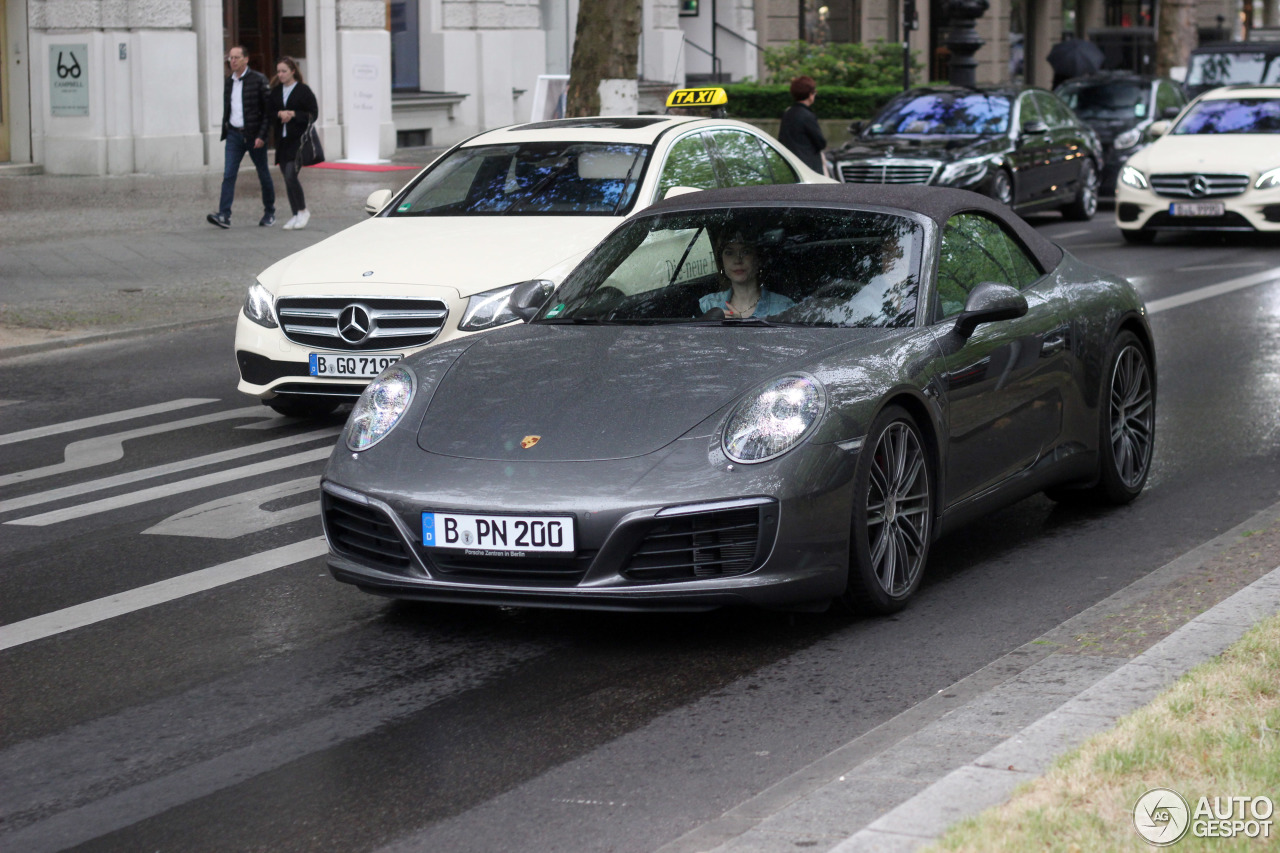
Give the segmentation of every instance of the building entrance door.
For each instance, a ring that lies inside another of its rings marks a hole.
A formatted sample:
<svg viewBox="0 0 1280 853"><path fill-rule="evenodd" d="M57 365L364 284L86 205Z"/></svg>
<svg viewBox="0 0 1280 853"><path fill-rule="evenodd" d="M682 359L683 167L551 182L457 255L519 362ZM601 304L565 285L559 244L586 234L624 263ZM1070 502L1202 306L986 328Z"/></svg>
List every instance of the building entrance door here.
<svg viewBox="0 0 1280 853"><path fill-rule="evenodd" d="M9 60L6 23L6 0L0 0L0 162L6 162L11 159L10 138L10 115L11 107L9 71L8 64Z"/></svg>
<svg viewBox="0 0 1280 853"><path fill-rule="evenodd" d="M224 0L224 51L236 44L243 44L247 49L250 67L271 78L275 71L275 61L280 52L280 17L279 12L280 0Z"/></svg>

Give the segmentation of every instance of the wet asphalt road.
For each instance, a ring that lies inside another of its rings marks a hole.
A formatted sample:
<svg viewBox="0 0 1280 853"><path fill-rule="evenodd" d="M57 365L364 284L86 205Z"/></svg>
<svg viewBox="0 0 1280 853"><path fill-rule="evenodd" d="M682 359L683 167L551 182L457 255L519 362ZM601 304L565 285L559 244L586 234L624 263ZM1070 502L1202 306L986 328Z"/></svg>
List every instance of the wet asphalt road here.
<svg viewBox="0 0 1280 853"><path fill-rule="evenodd" d="M0 850L650 851L670 842L1269 505L1280 495L1280 285L1272 282L1154 312L1160 391L1154 471L1142 498L1115 511L1068 509L1036 496L937 543L923 587L911 608L889 619L737 612L672 616L610 615L396 604L333 582L312 549L319 530L314 488L292 483L317 477L341 419L310 424L280 418L236 395L231 322L7 360L0 371L0 623L7 627L52 612L71 620L114 596L133 603L148 584L158 603L0 650ZM1046 217L1036 224L1082 259L1132 277L1150 303L1280 266L1280 245L1254 239L1198 239L1125 247L1105 211L1087 225ZM205 401L56 434L12 438L25 430L184 399ZM280 567L191 593L194 573L246 562ZM246 504L276 514L269 527L236 520Z"/></svg>

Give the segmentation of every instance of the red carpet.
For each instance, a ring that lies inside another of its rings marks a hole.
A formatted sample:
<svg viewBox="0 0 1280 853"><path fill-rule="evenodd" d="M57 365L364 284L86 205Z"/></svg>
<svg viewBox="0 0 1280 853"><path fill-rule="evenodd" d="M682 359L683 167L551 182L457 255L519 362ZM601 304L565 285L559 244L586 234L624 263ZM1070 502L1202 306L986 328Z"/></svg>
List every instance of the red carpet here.
<svg viewBox="0 0 1280 853"><path fill-rule="evenodd" d="M307 168L380 172L404 170L419 170L423 166L415 165L377 164L369 164L334 162L323 162Z"/></svg>

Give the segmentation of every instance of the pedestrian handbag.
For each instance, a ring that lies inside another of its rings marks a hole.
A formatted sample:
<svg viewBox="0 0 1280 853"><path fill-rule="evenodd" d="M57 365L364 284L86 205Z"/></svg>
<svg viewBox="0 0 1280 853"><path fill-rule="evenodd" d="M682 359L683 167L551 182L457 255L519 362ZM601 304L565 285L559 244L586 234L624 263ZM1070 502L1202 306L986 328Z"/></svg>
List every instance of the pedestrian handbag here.
<svg viewBox="0 0 1280 853"><path fill-rule="evenodd" d="M319 136L314 121L310 121L301 135L299 145L297 159L301 166L311 166L325 161L325 156Z"/></svg>

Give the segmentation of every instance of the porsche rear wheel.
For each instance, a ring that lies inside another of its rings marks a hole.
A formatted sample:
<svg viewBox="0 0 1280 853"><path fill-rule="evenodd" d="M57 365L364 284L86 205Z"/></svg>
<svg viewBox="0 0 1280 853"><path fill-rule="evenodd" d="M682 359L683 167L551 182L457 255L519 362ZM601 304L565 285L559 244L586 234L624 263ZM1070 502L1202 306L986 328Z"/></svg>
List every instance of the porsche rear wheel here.
<svg viewBox="0 0 1280 853"><path fill-rule="evenodd" d="M918 587L926 564L932 534L934 481L931 462L918 428L906 410L890 405L879 416L873 424L859 458L854 480L854 504L848 584L842 600L857 612L887 614L901 609Z"/></svg>

